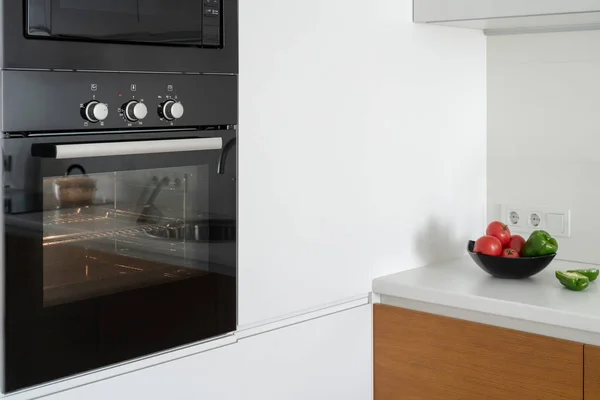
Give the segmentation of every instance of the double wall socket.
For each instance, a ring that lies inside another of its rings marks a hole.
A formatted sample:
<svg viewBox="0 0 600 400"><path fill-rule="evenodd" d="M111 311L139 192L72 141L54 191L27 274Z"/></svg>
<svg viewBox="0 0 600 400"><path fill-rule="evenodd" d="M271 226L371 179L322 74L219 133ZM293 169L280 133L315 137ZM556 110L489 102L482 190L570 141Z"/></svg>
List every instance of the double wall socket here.
<svg viewBox="0 0 600 400"><path fill-rule="evenodd" d="M509 205L501 205L501 221L508 225L512 232L530 233L536 230L544 230L557 237L570 237L571 233L571 216L570 210L550 207L540 207Z"/></svg>

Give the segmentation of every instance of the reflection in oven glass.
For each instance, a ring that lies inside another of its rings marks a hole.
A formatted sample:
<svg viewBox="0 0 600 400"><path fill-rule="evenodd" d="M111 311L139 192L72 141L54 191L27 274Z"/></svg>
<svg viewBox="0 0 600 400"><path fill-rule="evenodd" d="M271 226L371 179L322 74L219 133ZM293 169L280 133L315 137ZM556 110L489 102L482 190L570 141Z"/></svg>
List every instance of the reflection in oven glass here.
<svg viewBox="0 0 600 400"><path fill-rule="evenodd" d="M185 279L207 273L209 261L209 242L235 242L235 222L210 213L209 204L208 166L193 166L163 169L129 171L87 175L83 172L62 177L45 178L44 183L43 247L44 267L44 305L49 306Z"/></svg>

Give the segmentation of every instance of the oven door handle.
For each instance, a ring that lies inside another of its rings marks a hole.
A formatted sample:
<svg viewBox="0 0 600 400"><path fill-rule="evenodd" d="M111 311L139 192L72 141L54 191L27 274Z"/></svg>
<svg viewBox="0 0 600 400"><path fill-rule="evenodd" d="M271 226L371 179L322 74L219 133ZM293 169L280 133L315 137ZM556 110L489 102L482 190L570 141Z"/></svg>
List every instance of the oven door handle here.
<svg viewBox="0 0 600 400"><path fill-rule="evenodd" d="M211 138L195 138L160 140L136 141L102 142L66 144L42 144L38 143L32 145L32 156L36 157L60 159L91 158L113 156L121 156L147 154L215 150L220 150L223 146L223 142L221 137L213 137Z"/></svg>

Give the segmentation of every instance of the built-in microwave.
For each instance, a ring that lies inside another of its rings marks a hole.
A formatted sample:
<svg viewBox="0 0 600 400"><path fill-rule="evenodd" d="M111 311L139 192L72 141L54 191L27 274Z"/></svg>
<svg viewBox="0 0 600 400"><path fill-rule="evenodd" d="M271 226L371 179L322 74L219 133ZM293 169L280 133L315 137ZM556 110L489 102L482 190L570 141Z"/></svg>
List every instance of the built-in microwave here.
<svg viewBox="0 0 600 400"><path fill-rule="evenodd" d="M237 0L21 0L3 0L3 64L4 68L133 71L212 73L237 73Z"/></svg>

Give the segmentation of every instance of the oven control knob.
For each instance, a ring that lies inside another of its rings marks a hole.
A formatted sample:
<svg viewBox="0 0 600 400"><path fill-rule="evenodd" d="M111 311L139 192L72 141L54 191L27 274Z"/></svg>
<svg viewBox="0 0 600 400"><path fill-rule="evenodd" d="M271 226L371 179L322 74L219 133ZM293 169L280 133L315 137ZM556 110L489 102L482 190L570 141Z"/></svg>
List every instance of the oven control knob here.
<svg viewBox="0 0 600 400"><path fill-rule="evenodd" d="M184 113L184 109L183 105L179 102L173 100L169 100L161 104L160 111L161 115L166 119L171 121L182 117Z"/></svg>
<svg viewBox="0 0 600 400"><path fill-rule="evenodd" d="M93 123L105 120L108 115L108 108L107 104L98 102L100 101L93 100L85 104L83 110L82 114L83 118Z"/></svg>
<svg viewBox="0 0 600 400"><path fill-rule="evenodd" d="M144 103L133 100L134 101L130 101L123 106L123 108L125 111L125 115L128 120L132 122L137 122L135 121L143 120L147 115L148 111L147 107Z"/></svg>

